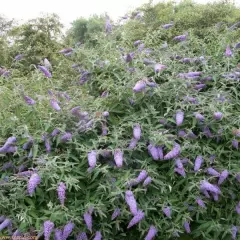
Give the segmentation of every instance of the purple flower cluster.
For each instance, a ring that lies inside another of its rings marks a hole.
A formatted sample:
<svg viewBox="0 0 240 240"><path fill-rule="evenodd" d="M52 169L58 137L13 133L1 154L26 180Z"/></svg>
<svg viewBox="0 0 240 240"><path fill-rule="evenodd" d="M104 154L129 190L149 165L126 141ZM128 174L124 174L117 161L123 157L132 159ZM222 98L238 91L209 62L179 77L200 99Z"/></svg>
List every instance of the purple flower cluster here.
<svg viewBox="0 0 240 240"><path fill-rule="evenodd" d="M58 187L57 190L58 198L62 206L64 206L64 204L66 196L66 185L62 182L60 182Z"/></svg>
<svg viewBox="0 0 240 240"><path fill-rule="evenodd" d="M62 240L66 240L70 235L72 232L75 225L71 222L67 223L64 227L62 236Z"/></svg>
<svg viewBox="0 0 240 240"><path fill-rule="evenodd" d="M132 214L132 215L136 215L138 213L137 204L136 200L135 199L134 195L132 191L129 190L125 192L125 200L129 207Z"/></svg>
<svg viewBox="0 0 240 240"><path fill-rule="evenodd" d="M164 160L168 160L171 159L178 157L181 151L181 148L179 144L175 143L173 149L164 156Z"/></svg>
<svg viewBox="0 0 240 240"><path fill-rule="evenodd" d="M14 137L9 137L2 147L0 149L0 153L13 153L17 151L17 147L15 145L17 141L16 137L12 136Z"/></svg>
<svg viewBox="0 0 240 240"><path fill-rule="evenodd" d="M92 216L89 212L85 212L87 213L84 213L84 220L89 231L92 232Z"/></svg>
<svg viewBox="0 0 240 240"><path fill-rule="evenodd" d="M92 151L88 153L88 162L89 166L91 169L95 168L97 160L97 152L94 150L92 150Z"/></svg>
<svg viewBox="0 0 240 240"><path fill-rule="evenodd" d="M30 178L28 182L27 188L28 190L29 195L30 195L31 197L34 192L37 186L40 184L41 180L40 176L36 173L33 173Z"/></svg>
<svg viewBox="0 0 240 240"><path fill-rule="evenodd" d="M117 218L121 213L121 210L118 208L116 208L113 213L111 217L111 220L113 220Z"/></svg>
<svg viewBox="0 0 240 240"><path fill-rule="evenodd" d="M122 153L121 149L116 149L114 153L114 160L116 164L117 167L120 168L122 167L123 163L123 151Z"/></svg>
<svg viewBox="0 0 240 240"><path fill-rule="evenodd" d="M142 221L142 220L145 216L144 212L140 210L137 211L137 212L131 220L128 225L127 228L128 229L137 224L141 221Z"/></svg>
<svg viewBox="0 0 240 240"><path fill-rule="evenodd" d="M48 220L49 221L45 221L44 224L44 239L46 240L50 240L50 236L54 228L54 223Z"/></svg>
<svg viewBox="0 0 240 240"><path fill-rule="evenodd" d="M154 146L151 144L149 144L148 147L148 151L151 156L152 156L153 160L162 160L164 159L163 152L163 146Z"/></svg>
<svg viewBox="0 0 240 240"><path fill-rule="evenodd" d="M39 65L38 68L47 78L51 78L52 76L52 75L48 69L46 67Z"/></svg>
<svg viewBox="0 0 240 240"><path fill-rule="evenodd" d="M128 184L130 186L134 186L142 182L147 178L148 174L146 170L142 170L139 174L137 178L130 180Z"/></svg>
<svg viewBox="0 0 240 240"><path fill-rule="evenodd" d="M151 225L147 234L145 238L145 240L151 240L157 235L157 231L158 232L156 227L152 225Z"/></svg>

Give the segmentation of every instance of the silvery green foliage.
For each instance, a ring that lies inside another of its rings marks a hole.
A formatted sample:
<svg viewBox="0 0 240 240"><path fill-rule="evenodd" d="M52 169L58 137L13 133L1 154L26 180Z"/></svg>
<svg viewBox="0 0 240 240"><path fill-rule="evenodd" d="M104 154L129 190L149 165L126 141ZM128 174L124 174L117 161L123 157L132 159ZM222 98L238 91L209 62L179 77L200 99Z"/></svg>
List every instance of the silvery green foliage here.
<svg viewBox="0 0 240 240"><path fill-rule="evenodd" d="M94 36L88 36L91 41L87 41L78 46L70 41L63 46L58 42L58 49L51 49L51 54L47 52L38 59L49 58L52 68L39 70L27 55L20 61L14 61L14 56L29 49L11 49L12 57L0 69L0 100L1 161L0 183L1 207L3 234L7 234L9 229L3 223L6 218L11 221L13 230L19 229L22 235L27 234L32 226L39 236L44 229L47 240L55 234L55 240L70 237L81 239L107 239L111 240L134 239L167 239L184 234L191 238L208 240L231 239L232 235L238 237L240 206L239 184L240 178L238 145L240 133L239 102L239 48L235 47L239 40L239 28L228 32L227 28L237 22L228 5L209 5L210 11L203 11L204 6L196 7L198 15L192 14L192 7L187 4L176 6L177 11L172 16L173 6L163 4L147 11L130 14L124 25L112 24L111 34L105 34L103 22L101 31L96 31ZM228 44L232 53L229 57L225 56L225 51ZM220 28L215 27L216 22L227 22ZM4 78L2 69L10 72L8 78ZM165 24L170 24L172 19L174 24L170 28ZM22 96L32 96L28 100ZM172 40L177 36L186 36ZM167 48L162 47L166 41ZM47 141L41 139L42 134ZM38 51L39 44L34 50ZM212 17L207 17L206 12Z"/></svg>

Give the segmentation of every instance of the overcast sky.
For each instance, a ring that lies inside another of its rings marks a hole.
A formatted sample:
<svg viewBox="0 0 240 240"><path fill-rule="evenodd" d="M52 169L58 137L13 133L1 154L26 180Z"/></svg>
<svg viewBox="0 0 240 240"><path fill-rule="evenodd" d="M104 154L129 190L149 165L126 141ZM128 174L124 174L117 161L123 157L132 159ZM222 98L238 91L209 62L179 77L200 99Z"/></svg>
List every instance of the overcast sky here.
<svg viewBox="0 0 240 240"><path fill-rule="evenodd" d="M41 13L55 13L59 15L62 21L65 26L69 26L70 23L77 18L82 16L87 17L95 13L100 14L106 12L108 12L110 16L115 19L120 16L124 15L127 11L139 6L144 3L146 3L150 0L37 0L1 0L0 9L0 13L9 18L14 18L18 20L26 20L37 17ZM211 0L197 0L197 2L206 2ZM154 3L159 2L159 0L153 0ZM177 3L179 0L176 0Z"/></svg>

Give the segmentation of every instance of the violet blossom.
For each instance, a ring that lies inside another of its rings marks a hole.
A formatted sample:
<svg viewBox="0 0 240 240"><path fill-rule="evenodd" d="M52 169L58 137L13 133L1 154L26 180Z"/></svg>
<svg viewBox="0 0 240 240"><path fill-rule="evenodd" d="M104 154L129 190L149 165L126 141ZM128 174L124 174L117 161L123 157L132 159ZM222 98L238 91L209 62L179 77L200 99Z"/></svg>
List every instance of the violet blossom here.
<svg viewBox="0 0 240 240"><path fill-rule="evenodd" d="M57 189L58 198L62 206L64 206L64 204L66 196L66 185L62 182L60 182Z"/></svg>
<svg viewBox="0 0 240 240"><path fill-rule="evenodd" d="M40 176L36 173L33 173L30 178L28 182L27 188L28 190L29 195L30 195L31 197L34 192L37 186L40 184L41 180Z"/></svg>
<svg viewBox="0 0 240 240"><path fill-rule="evenodd" d="M127 229L128 229L140 222L144 217L145 215L143 211L139 210L136 215L132 218L127 227Z"/></svg>
<svg viewBox="0 0 240 240"><path fill-rule="evenodd" d="M52 76L52 75L46 68L46 67L39 65L38 68L47 78L51 78Z"/></svg>
<svg viewBox="0 0 240 240"><path fill-rule="evenodd" d="M28 96L24 96L24 101L25 99L26 104L31 105L33 105L37 102L34 100Z"/></svg>
<svg viewBox="0 0 240 240"><path fill-rule="evenodd" d="M54 223L48 220L49 221L45 221L44 224L44 239L46 240L50 240L50 236L52 231L53 231L54 227Z"/></svg>

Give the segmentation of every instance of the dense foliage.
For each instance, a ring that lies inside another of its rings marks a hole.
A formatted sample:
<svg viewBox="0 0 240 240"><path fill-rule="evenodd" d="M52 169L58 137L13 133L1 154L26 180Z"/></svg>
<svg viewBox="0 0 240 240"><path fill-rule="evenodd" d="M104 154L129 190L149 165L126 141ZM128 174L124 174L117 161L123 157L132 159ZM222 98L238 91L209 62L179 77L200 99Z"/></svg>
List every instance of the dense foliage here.
<svg viewBox="0 0 240 240"><path fill-rule="evenodd" d="M201 5L186 0L177 5L173 3L146 4L113 25L111 19L95 16L89 19L77 19L63 40L61 32L62 25L55 14L32 20L19 27L0 17L1 32L0 73L0 133L2 146L0 150L1 163L0 182L0 235L12 234L12 230L18 230L15 235L37 235L49 240L49 234L56 239L85 239L79 232L86 232L89 239L126 239L152 239L149 234L156 235L155 239L239 239L240 223L240 171L238 147L240 132L239 102L240 58L240 9L227 2ZM137 225L129 227L135 220Z"/></svg>

